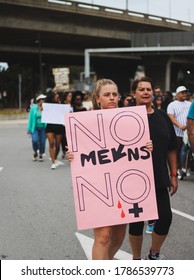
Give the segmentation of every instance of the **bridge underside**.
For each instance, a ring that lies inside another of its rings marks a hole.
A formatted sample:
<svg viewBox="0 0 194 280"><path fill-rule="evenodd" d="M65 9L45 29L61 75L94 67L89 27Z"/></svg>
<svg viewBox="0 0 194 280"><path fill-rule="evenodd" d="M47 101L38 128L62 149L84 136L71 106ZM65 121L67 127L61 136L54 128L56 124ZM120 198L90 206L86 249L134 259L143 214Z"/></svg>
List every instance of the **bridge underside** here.
<svg viewBox="0 0 194 280"><path fill-rule="evenodd" d="M33 61L40 49L41 44L41 53L51 60L56 56L56 59L72 57L75 61L83 59L84 49L89 48L127 47L131 46L131 33L175 31L177 27L172 27L163 25L156 21L152 24L147 20L144 21L140 18L130 20L127 14L120 15L108 13L102 8L99 12L94 9L81 9L75 1L71 6L63 7L60 5L52 4L45 0L35 2L31 0L27 1L17 0L19 1L8 0L6 1L0 1L0 56L0 60L6 60L12 63L29 61Z"/></svg>
<svg viewBox="0 0 194 280"><path fill-rule="evenodd" d="M20 1L2 1L0 0L0 61L5 61L10 64L17 64L39 68L39 59L41 53L44 69L48 68L73 65L84 66L84 50L90 48L106 48L131 47L132 33L175 31L173 28L158 25L142 24L141 20L134 22L125 19L125 16L121 17L114 16L110 17L103 16L99 13L94 15L57 9L53 4L52 8L47 1L37 1L39 7L33 6L34 1L28 1L29 5L22 6ZM163 61L167 62L170 56L173 62L178 61L183 65L187 63L190 64L193 59L193 53L173 53L173 60L170 53L148 53L132 53L96 54L91 56L91 69L96 71L99 77L104 76L108 76L121 84L122 89L128 88L130 78L134 75L137 65L145 65L147 71L146 73L154 78L157 83L164 83L165 78L160 75L161 66L159 66ZM165 72L165 65L163 65L163 72Z"/></svg>

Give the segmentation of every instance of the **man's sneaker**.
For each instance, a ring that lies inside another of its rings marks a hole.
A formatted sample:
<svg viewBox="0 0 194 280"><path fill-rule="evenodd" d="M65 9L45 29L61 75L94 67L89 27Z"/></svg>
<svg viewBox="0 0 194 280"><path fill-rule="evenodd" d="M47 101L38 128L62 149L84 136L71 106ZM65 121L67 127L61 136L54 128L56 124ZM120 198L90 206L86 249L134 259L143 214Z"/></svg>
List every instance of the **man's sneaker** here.
<svg viewBox="0 0 194 280"><path fill-rule="evenodd" d="M38 155L36 151L33 156L33 161L37 161L37 160Z"/></svg>
<svg viewBox="0 0 194 280"><path fill-rule="evenodd" d="M186 174L186 170L187 169L183 168L181 170L184 174L185 176Z"/></svg>
<svg viewBox="0 0 194 280"><path fill-rule="evenodd" d="M52 171L53 170L56 169L56 164L54 162L51 166Z"/></svg>
<svg viewBox="0 0 194 280"><path fill-rule="evenodd" d="M42 162L43 161L43 157L41 153L39 156L39 162Z"/></svg>
<svg viewBox="0 0 194 280"><path fill-rule="evenodd" d="M152 234L154 227L154 225L149 226L151 225L147 225L146 230L147 235L148 234Z"/></svg>
<svg viewBox="0 0 194 280"><path fill-rule="evenodd" d="M185 169L185 173L183 167L180 171L180 168L177 172L177 177L179 180L183 180L184 176L186 176L186 172L185 174L186 170Z"/></svg>
<svg viewBox="0 0 194 280"><path fill-rule="evenodd" d="M186 175L187 177L191 176L190 170L188 169L187 168Z"/></svg>

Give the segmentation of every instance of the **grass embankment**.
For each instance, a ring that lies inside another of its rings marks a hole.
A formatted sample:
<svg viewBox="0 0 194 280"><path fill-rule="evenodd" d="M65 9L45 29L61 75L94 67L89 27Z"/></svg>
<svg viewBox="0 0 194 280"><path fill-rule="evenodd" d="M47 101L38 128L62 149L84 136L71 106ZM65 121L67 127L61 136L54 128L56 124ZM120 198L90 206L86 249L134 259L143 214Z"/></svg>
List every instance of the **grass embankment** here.
<svg viewBox="0 0 194 280"><path fill-rule="evenodd" d="M27 114L26 110L24 109L19 110L19 109L10 108L6 109L8 108L4 109L0 109L0 115L4 116L9 115L22 115Z"/></svg>

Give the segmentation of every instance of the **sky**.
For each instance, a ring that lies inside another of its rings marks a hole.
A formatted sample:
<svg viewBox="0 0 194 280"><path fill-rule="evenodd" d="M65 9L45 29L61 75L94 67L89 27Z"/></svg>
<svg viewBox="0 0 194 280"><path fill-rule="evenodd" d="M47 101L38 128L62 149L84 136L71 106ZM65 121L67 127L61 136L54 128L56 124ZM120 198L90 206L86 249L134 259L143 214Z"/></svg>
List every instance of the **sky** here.
<svg viewBox="0 0 194 280"><path fill-rule="evenodd" d="M78 1L80 0L73 0L76 2L82 2L86 3L99 5L111 7L123 9L126 9L128 3L128 10L132 12L148 13L148 14L165 17L168 18L187 22L194 23L194 0L183 0L185 1L177 0L84 0Z"/></svg>

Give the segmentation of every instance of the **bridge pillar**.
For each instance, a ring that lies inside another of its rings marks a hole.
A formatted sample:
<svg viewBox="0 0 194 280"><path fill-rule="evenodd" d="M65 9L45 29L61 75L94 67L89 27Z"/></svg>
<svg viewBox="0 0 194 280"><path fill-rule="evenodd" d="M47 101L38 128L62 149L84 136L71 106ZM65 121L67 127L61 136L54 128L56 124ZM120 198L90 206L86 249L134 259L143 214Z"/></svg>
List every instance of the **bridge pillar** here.
<svg viewBox="0 0 194 280"><path fill-rule="evenodd" d="M171 57L167 55L155 55L150 56L147 56L143 58L143 63L145 67L145 74L153 80L154 84L160 86L162 91L169 90L171 90Z"/></svg>

